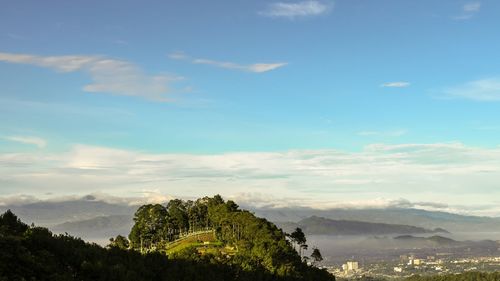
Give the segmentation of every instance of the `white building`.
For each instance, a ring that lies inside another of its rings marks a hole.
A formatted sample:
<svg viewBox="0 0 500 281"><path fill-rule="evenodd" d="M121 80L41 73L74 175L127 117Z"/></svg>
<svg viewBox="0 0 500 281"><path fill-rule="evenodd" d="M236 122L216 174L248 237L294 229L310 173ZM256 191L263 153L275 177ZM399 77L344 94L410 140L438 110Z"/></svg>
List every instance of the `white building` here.
<svg viewBox="0 0 500 281"><path fill-rule="evenodd" d="M356 261L347 261L347 263L342 265L342 270L346 272L346 273L350 273L355 272L359 270L359 263Z"/></svg>

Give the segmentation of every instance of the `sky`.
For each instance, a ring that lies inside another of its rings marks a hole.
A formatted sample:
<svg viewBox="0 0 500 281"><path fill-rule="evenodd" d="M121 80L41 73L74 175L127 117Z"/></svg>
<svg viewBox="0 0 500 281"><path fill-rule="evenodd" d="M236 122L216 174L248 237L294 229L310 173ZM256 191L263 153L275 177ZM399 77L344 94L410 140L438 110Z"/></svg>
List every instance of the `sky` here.
<svg viewBox="0 0 500 281"><path fill-rule="evenodd" d="M0 19L0 204L22 199L103 193L115 196L169 196L196 197L217 194L258 205L296 205L322 208L345 207L390 207L404 202L409 206L500 217L500 35L500 2L493 0L469 1L324 0L140 1L135 0L41 1L1 1Z"/></svg>

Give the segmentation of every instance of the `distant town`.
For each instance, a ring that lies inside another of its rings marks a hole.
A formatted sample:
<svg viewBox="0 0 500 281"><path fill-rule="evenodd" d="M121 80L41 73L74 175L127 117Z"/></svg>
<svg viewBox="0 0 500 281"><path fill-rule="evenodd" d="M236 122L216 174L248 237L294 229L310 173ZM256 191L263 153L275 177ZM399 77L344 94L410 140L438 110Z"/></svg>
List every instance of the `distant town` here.
<svg viewBox="0 0 500 281"><path fill-rule="evenodd" d="M467 256L467 253L437 252L433 254L424 256L422 253L418 254L412 253L403 254L397 259L386 261L373 261L364 263L359 260L346 260L342 265L334 264L326 266L328 271L341 278L357 279L364 276L381 277L390 279L407 277L417 275L455 274L473 271L492 272L500 270L500 241L497 241L498 247L497 252L491 255L479 256Z"/></svg>

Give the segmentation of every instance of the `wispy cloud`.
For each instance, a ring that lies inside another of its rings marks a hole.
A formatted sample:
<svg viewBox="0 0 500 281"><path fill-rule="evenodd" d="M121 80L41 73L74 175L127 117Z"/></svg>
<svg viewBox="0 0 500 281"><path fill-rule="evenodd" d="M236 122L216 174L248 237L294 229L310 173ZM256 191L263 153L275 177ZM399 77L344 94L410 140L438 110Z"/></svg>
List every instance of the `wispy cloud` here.
<svg viewBox="0 0 500 281"><path fill-rule="evenodd" d="M169 75L157 75L153 76L147 75L138 67L132 63L122 60L113 59L101 56L87 56L81 55L59 56L41 56L26 54L0 53L0 62L4 62L20 64L26 64L53 69L62 73L80 71L89 75L92 81L90 84L84 86L83 90L87 92L115 94L113 95L135 96L144 98L155 101L170 101L168 95L172 92L168 84L182 78Z"/></svg>
<svg viewBox="0 0 500 281"><path fill-rule="evenodd" d="M43 139L38 137L30 136L6 136L8 137L4 137L4 139L9 141L16 142L24 144L33 145L37 146L39 148L44 148L47 144L46 140Z"/></svg>
<svg viewBox="0 0 500 281"><path fill-rule="evenodd" d="M453 18L453 19L458 20L464 20L471 19L474 15L480 11L481 7L481 2L471 2L464 4L462 7L462 12L461 14L454 17Z"/></svg>
<svg viewBox="0 0 500 281"><path fill-rule="evenodd" d="M361 131L357 133L360 136L367 136L386 137L399 137L405 135L409 131L405 130L401 129L402 130L386 131Z"/></svg>
<svg viewBox="0 0 500 281"><path fill-rule="evenodd" d="M394 82L388 82L381 84L381 87L397 88L401 88L408 87L412 84L411 83L404 81L398 81Z"/></svg>
<svg viewBox="0 0 500 281"><path fill-rule="evenodd" d="M448 88L444 90L446 97L453 98L461 98L474 100L479 101L500 101L500 78L490 78L471 81L460 85Z"/></svg>
<svg viewBox="0 0 500 281"><path fill-rule="evenodd" d="M463 6L463 11L466 12L477 12L479 11L481 7L481 3L479 2L470 2L472 3L468 3Z"/></svg>
<svg viewBox="0 0 500 281"><path fill-rule="evenodd" d="M305 206L337 207L344 202L372 202L376 197L394 200L410 197L413 203L398 201L398 205L431 207L427 202L436 197L446 198L449 205L465 205L469 202L491 203L492 198L500 198L498 183L500 176L500 148L477 148L458 143L438 143L433 144L409 144L393 145L377 144L366 146L362 151L352 152L333 150L296 150L281 152L248 152L201 155L191 154L146 153L142 152L82 145L77 145L68 151L58 152L16 153L0 153L0 178L6 187L19 193L32 194L43 194L49 191L60 194L88 194L104 189L111 194L120 194L145 190L152 190L160 193L188 197L197 197L219 193L227 197L236 196L243 192L252 192L267 197L281 197L284 193L289 198L301 198L292 202ZM71 190L66 189L71 184Z"/></svg>
<svg viewBox="0 0 500 281"><path fill-rule="evenodd" d="M288 64L283 62L277 63L258 63L247 65L238 64L233 62L229 62L219 61L209 59L197 58L193 58L183 53L177 52L175 53L169 54L169 58L179 60L185 60L191 63L196 64L201 64L210 65L221 68L236 70L251 72L256 73L261 73L266 72L277 69Z"/></svg>
<svg viewBox="0 0 500 281"><path fill-rule="evenodd" d="M287 18L291 19L301 17L306 17L315 16L323 14L327 12L332 8L332 4L328 4L324 2L316 1L310 0L312 1L292 2L277 2L268 4L265 10L259 12L260 15L269 17L282 18Z"/></svg>

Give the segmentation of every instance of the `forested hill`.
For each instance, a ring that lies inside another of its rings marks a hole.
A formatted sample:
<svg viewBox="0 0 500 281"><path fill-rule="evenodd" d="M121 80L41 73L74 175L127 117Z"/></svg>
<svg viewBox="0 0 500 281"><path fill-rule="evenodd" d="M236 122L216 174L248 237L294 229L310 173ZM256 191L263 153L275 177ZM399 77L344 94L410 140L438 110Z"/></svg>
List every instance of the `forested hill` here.
<svg viewBox="0 0 500 281"><path fill-rule="evenodd" d="M0 216L0 280L184 280L188 281L205 280L254 280L299 281L303 280L332 281L336 278L325 271L306 264L295 250L282 231L273 224L250 213L242 210L232 201L225 202L218 196L191 201L172 200L166 207L161 205L144 205L135 214L135 224L130 234L130 241L122 237L115 238L107 249L67 235L53 235L48 229L24 224L13 213L9 211ZM176 245L181 232L185 233L200 228L212 230L215 235L213 243L197 248L198 243L181 247L174 253L169 251L172 244Z"/></svg>
<svg viewBox="0 0 500 281"><path fill-rule="evenodd" d="M287 278L298 278L298 280L334 280L333 276L324 271L312 266L308 266L300 254L306 245L306 237L294 236L288 239L284 232L275 225L265 219L257 217L249 211L239 209L238 205L232 201L225 201L218 195L211 198L207 197L192 201L172 200L165 206L158 204L141 206L135 214L133 226L129 236L130 248L142 252L164 252L173 257L194 259L205 258L214 260L218 263L237 267L247 271L267 272L273 276ZM188 240L180 243L178 239L188 234L207 230L212 230L214 234L214 239L205 238L198 241ZM322 258L316 257L318 261Z"/></svg>

